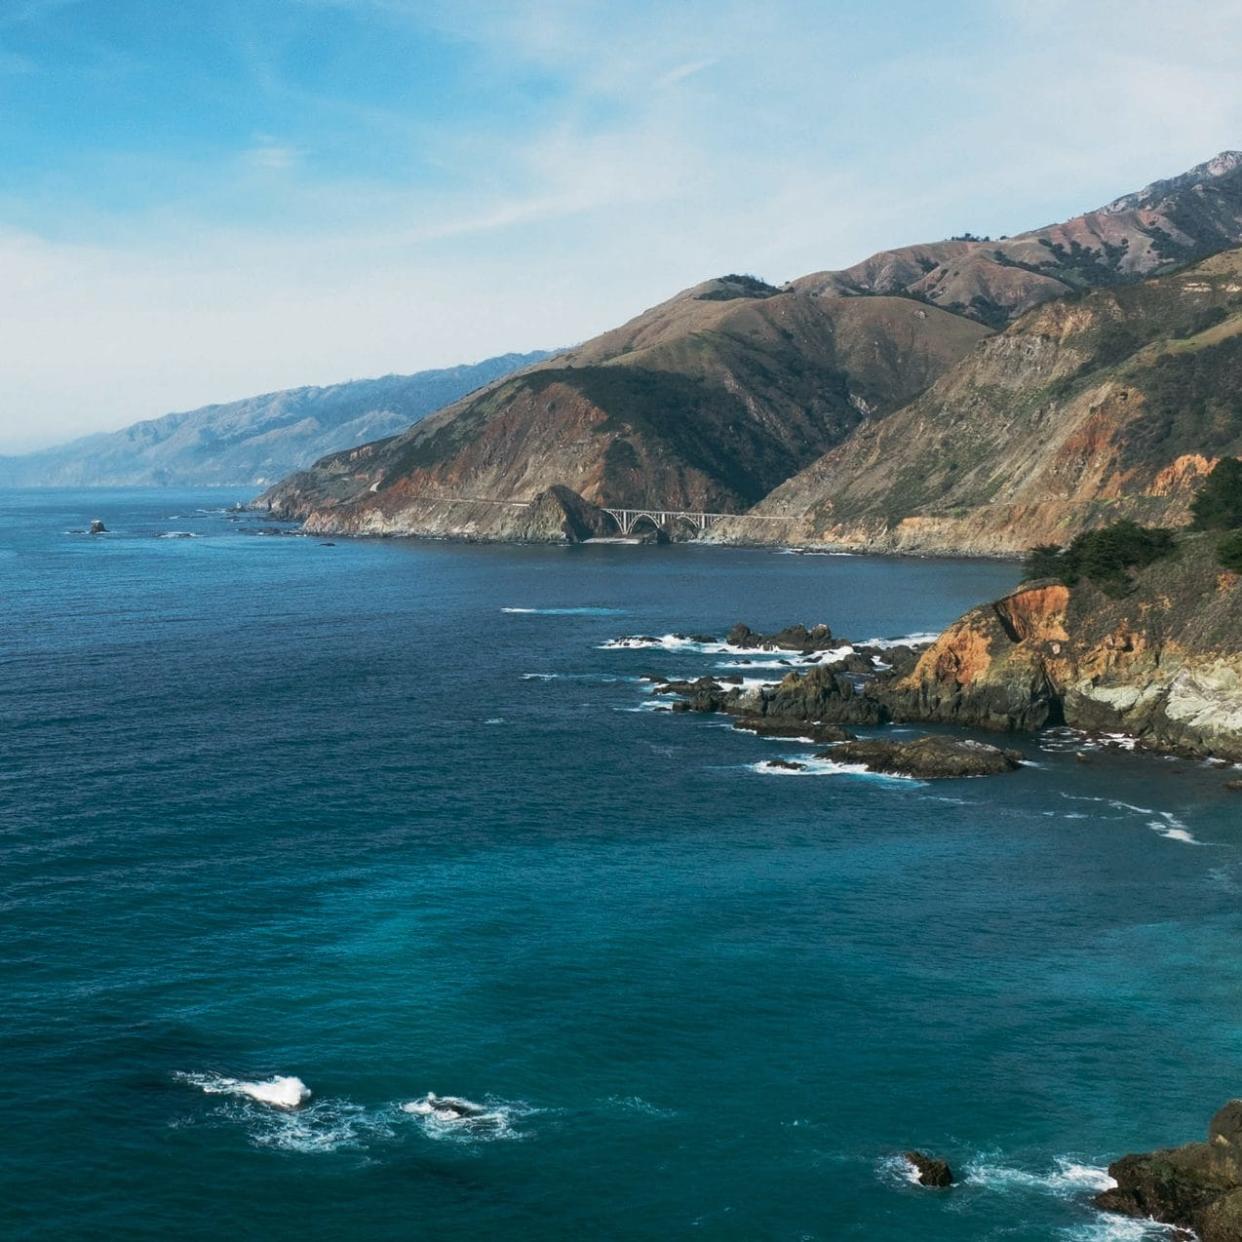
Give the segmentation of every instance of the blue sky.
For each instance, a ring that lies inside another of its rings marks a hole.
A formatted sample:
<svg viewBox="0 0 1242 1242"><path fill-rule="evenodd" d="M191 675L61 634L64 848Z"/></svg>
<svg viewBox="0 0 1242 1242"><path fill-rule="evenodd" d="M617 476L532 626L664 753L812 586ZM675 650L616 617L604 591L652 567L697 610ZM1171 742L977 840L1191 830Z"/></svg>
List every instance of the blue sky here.
<svg viewBox="0 0 1242 1242"><path fill-rule="evenodd" d="M1242 98L1235 69L1242 51L1242 0L1134 0L752 1L420 0L0 0L0 451L26 448L173 410L287 386L434 366L586 338L707 275L748 270L776 280L851 263L880 248L964 231L1012 233L1086 209L1242 143Z"/></svg>

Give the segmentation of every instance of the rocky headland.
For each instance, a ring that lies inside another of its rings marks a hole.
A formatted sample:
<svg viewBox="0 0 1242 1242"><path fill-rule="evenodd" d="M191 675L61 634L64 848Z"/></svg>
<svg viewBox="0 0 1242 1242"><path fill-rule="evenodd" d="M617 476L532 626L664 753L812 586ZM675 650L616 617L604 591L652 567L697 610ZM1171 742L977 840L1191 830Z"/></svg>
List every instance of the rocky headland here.
<svg viewBox="0 0 1242 1242"><path fill-rule="evenodd" d="M805 737L833 745L832 758L915 775L961 775L971 757L923 739L914 751L907 742L851 740L842 730L914 722L1023 734L1056 725L1122 738L1148 750L1242 762L1242 575L1220 566L1216 535L1184 534L1172 553L1137 571L1121 592L1084 579L1072 586L1052 578L1027 582L1007 596L969 611L922 651L910 646L854 644L834 636L828 626L792 627L768 636L735 626L723 647L732 651L778 653L790 666L778 679L758 686L723 676L660 683L656 692L678 696L673 710L729 713L739 728L773 736ZM975 751L975 768L1005 771L1012 757ZM656 639L618 639L618 645L641 646Z"/></svg>
<svg viewBox="0 0 1242 1242"><path fill-rule="evenodd" d="M1096 1205L1108 1212L1149 1219L1194 1231L1201 1242L1238 1242L1242 1237L1242 1100L1233 1099L1212 1117L1205 1140L1143 1154L1124 1156L1108 1167L1116 1186L1097 1195Z"/></svg>

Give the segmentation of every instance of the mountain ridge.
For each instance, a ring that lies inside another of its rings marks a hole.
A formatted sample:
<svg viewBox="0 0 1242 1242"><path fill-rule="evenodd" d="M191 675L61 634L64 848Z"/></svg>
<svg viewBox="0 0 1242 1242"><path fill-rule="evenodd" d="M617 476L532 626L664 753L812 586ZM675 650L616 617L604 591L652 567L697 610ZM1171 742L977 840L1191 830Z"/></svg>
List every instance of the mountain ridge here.
<svg viewBox="0 0 1242 1242"><path fill-rule="evenodd" d="M1111 290L1122 306L1131 290L1198 257L1242 242L1242 153L1227 153L1068 221L1001 240L965 238L883 252L843 272L810 274L779 287L736 273L687 288L621 325L458 403L396 437L329 456L268 490L256 503L322 531L507 539L528 537L504 507L455 507L454 496L514 504L547 496L554 487L568 488L593 505L734 512L779 510L782 487L860 442L987 349L1012 350L1011 323L1048 305L1071 305L1094 290ZM742 520L725 525L719 536L771 542L781 523L772 523L764 537ZM1009 551L983 541L967 550ZM556 537L543 522L538 537Z"/></svg>
<svg viewBox="0 0 1242 1242"><path fill-rule="evenodd" d="M338 383L279 390L139 421L115 431L95 433L51 448L0 458L0 483L10 486L223 485L262 486L336 449L395 433L463 395L549 356L546 351L501 355L475 363Z"/></svg>

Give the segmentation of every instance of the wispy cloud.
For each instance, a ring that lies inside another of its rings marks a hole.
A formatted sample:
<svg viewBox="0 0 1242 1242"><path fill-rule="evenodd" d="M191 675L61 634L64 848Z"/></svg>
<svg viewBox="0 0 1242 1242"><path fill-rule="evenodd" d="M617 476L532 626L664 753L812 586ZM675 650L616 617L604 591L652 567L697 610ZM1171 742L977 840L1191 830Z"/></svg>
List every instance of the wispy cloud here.
<svg viewBox="0 0 1242 1242"><path fill-rule="evenodd" d="M608 5L553 0L310 0L278 7L212 0L230 34L226 47L184 49L201 93L182 104L165 90L87 149L58 156L48 177L0 180L0 314L7 324L0 375L0 438L7 410L45 421L45 438L211 400L298 383L439 364L586 337L711 274L750 269L775 281L852 262L879 248L963 231L1014 232L1089 207L1242 142L1242 101L1230 52L1242 36L1242 0L1189 0L1174 14L1152 0L1132 0L1125 43L1116 40L1111 9L1060 0L971 0L958 23L911 2L901 23L861 6L817 0ZM184 105L191 144L140 145ZM1042 31L1051 5L1058 31L1058 73L1050 74ZM147 76L129 73L121 95L141 93ZM169 53L161 43L140 49L148 65ZM46 21L76 19L46 0ZM77 167L83 191L63 189ZM1108 115L1107 130L1081 121Z"/></svg>
<svg viewBox="0 0 1242 1242"><path fill-rule="evenodd" d="M705 58L682 63L674 67L657 78L655 83L656 87L667 87L685 80L702 72L718 63L717 58Z"/></svg>

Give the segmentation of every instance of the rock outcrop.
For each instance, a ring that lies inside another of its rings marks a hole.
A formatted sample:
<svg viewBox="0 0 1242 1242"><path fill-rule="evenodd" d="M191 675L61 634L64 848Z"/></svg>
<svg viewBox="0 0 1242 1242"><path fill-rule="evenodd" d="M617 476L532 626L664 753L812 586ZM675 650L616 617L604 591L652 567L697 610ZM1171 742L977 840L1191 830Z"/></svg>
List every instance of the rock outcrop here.
<svg viewBox="0 0 1242 1242"><path fill-rule="evenodd" d="M1195 1231L1201 1242L1242 1242L1242 1099L1228 1102L1211 1120L1206 1140L1140 1155L1127 1155L1108 1167L1117 1185L1097 1196L1096 1205L1109 1212L1155 1220Z"/></svg>
<svg viewBox="0 0 1242 1242"><path fill-rule="evenodd" d="M967 613L924 652L913 672L876 690L894 719L938 722L1015 731L1062 723L1091 731L1126 733L1151 749L1242 761L1242 579L1216 564L1214 535L1184 535L1175 554L1140 571L1129 594L1117 599L1085 581L1072 588L1050 581L1028 583L1005 598Z"/></svg>
<svg viewBox="0 0 1242 1242"><path fill-rule="evenodd" d="M1020 753L973 740L930 735L908 740L887 738L856 739L844 741L821 753L818 757L840 762L863 764L869 771L925 779L945 779L994 775L1016 770L1021 764Z"/></svg>
<svg viewBox="0 0 1242 1242"><path fill-rule="evenodd" d="M936 1188L947 1188L955 1182L950 1165L945 1160L927 1155L918 1151L909 1151L904 1154L904 1159L914 1170L920 1185Z"/></svg>

